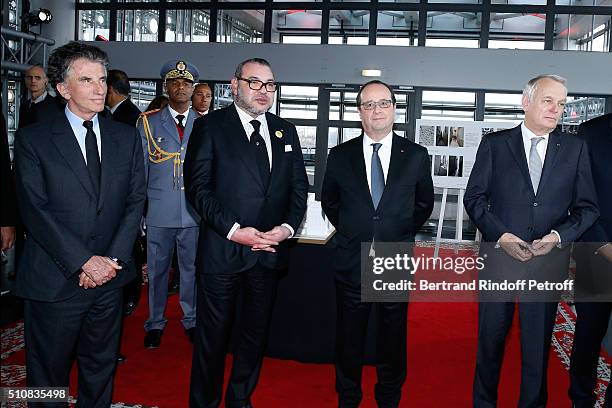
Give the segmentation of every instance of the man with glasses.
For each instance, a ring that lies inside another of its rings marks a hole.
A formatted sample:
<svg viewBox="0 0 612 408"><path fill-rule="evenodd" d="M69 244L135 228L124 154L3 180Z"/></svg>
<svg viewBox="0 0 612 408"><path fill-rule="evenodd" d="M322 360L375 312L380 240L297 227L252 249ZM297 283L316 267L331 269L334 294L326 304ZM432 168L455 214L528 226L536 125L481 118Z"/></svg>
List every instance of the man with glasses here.
<svg viewBox="0 0 612 408"><path fill-rule="evenodd" d="M406 377L407 302L391 302L369 303L361 302L360 251L363 243L372 243L370 251L374 250L373 242L414 242L415 234L431 214L434 202L433 186L427 149L393 133L396 102L392 89L385 83L375 80L363 85L357 95L357 104L363 130L363 135L331 149L322 188L322 208L335 229L337 248L334 262L337 306L336 339L336 387L340 407L358 407L362 398L361 381L365 341L370 310L374 307L378 317L376 356L378 382L375 388L376 401L380 407L398 407L403 383Z"/></svg>
<svg viewBox="0 0 612 408"><path fill-rule="evenodd" d="M288 266L287 239L293 236L305 214L308 185L301 149L295 126L268 111L272 105L276 86L270 65L265 59L253 58L240 63L231 82L234 104L207 114L196 121L184 164L186 196L202 218L197 256L198 284L197 331L193 357L190 396L190 407L218 407L221 402L226 354L233 324L238 292L242 291L239 332L233 355L233 363L225 398L227 407L251 407L250 399L258 379L264 353L270 317L278 283L278 270Z"/></svg>

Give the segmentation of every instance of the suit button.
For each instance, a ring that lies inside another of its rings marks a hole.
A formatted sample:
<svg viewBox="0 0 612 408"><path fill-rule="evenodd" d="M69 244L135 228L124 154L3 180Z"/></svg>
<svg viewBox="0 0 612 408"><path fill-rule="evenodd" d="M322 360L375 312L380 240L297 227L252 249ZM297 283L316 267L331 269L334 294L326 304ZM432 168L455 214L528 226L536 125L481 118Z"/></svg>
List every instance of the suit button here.
<svg viewBox="0 0 612 408"><path fill-rule="evenodd" d="M535 201L533 204L534 207L537 207L538 205L537 201L536 203Z"/></svg>
<svg viewBox="0 0 612 408"><path fill-rule="evenodd" d="M375 216L372 218L375 222L376 221L380 220L380 216Z"/></svg>
<svg viewBox="0 0 612 408"><path fill-rule="evenodd" d="M270 198L269 194L268 196L267 194L265 197L265 200L269 200Z"/></svg>
<svg viewBox="0 0 612 408"><path fill-rule="evenodd" d="M102 211L102 209L98 209L96 213L97 215L101 215Z"/></svg>
<svg viewBox="0 0 612 408"><path fill-rule="evenodd" d="M89 238L92 240L96 240L97 238L97 236L95 235L93 235Z"/></svg>

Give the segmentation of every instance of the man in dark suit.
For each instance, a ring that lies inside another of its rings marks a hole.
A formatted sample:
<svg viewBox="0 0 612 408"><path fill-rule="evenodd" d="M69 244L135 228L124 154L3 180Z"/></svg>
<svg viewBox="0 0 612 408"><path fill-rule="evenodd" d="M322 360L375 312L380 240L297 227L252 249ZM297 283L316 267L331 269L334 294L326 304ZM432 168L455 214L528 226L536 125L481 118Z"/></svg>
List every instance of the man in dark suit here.
<svg viewBox="0 0 612 408"><path fill-rule="evenodd" d="M582 236L580 243L576 244L573 255L576 261L576 304L577 318L571 355L570 372L570 396L576 408L592 408L595 404L595 387L597 379L597 369L602 341L607 331L612 309L612 277L610 273L612 266L612 192L609 188L612 184L612 174L609 163L612 156L612 114L607 114L581 124L578 136L583 138L588 146L592 172L600 211L600 216L590 229ZM607 386L605 406L612 405L612 386Z"/></svg>
<svg viewBox="0 0 612 408"><path fill-rule="evenodd" d="M25 298L24 307L27 383L31 387L68 387L72 356L76 353L79 374L78 383L78 407L107 407L111 404L113 378L118 350L121 319L121 287L134 278L127 267L141 218L145 197L145 186L141 144L136 129L101 117L97 114L104 109L107 57L103 51L90 45L72 42L54 50L49 59L49 75L52 83L67 102L64 114L51 121L20 129L16 138L15 155L18 204L28 232L14 294Z"/></svg>
<svg viewBox="0 0 612 408"><path fill-rule="evenodd" d="M234 104L196 119L184 166L186 195L202 218L199 245L196 262L198 273L197 333L193 357L190 394L190 407L218 407L221 401L225 360L239 288L243 296L239 336L234 352L233 365L226 394L226 407L251 407L250 399L258 379L266 343L269 322L278 282L278 270L288 265L287 241L297 230L305 213L308 185L301 149L295 126L277 116L267 112L272 105L276 85L270 65L266 60L255 58L240 63L231 82Z"/></svg>
<svg viewBox="0 0 612 408"><path fill-rule="evenodd" d="M130 99L130 86L129 79L126 73L120 70L109 70L108 73L107 83L108 89L106 97L106 104L109 108L113 119L131 126L135 126L141 111Z"/></svg>
<svg viewBox="0 0 612 408"><path fill-rule="evenodd" d="M362 86L357 96L357 103L363 129L361 136L333 148L330 152L322 189L322 208L336 230L337 249L334 261L336 288L337 320L336 327L336 387L340 407L358 407L362 398L361 382L366 330L371 309L374 304L378 316L377 351L376 359L378 382L375 388L376 401L380 407L398 407L401 395L401 389L406 377L407 302L387 302L373 303L361 302L360 253L362 243L407 242L412 243L418 230L431 214L434 202L433 186L427 150L393 132L396 99L391 88L383 82L373 80Z"/></svg>
<svg viewBox="0 0 612 408"><path fill-rule="evenodd" d="M15 243L16 231L16 226L18 223L18 213L16 204L14 180L9 150L7 129L4 114L2 114L2 120L0 123L0 181L0 191L2 198L0 202L1 250L4 251L11 249Z"/></svg>
<svg viewBox="0 0 612 408"><path fill-rule="evenodd" d="M485 267L480 273L479 279L504 280L532 279L558 282L567 279L569 264L569 243L573 242L589 228L598 216L598 212L586 144L581 140L556 130L557 123L563 113L567 92L564 79L555 75L542 75L530 80L524 90L522 102L525 118L522 124L514 128L486 135L481 141L465 194L464 203L468 214L482 233L481 255L485 260ZM537 291L505 294L480 292L478 346L473 395L473 407L494 407L497 403L497 390L506 337L513 319L516 295L519 300L520 328L522 351L522 376L519 407L545 407L547 399L546 372L552 333L557 309L558 293Z"/></svg>
<svg viewBox="0 0 612 408"><path fill-rule="evenodd" d="M34 65L26 71L24 77L25 86L30 95L30 98L23 98L20 105L19 116L19 128L41 121L50 119L59 114L63 111L63 106L59 100L51 95L47 91L48 79L43 67L39 65Z"/></svg>

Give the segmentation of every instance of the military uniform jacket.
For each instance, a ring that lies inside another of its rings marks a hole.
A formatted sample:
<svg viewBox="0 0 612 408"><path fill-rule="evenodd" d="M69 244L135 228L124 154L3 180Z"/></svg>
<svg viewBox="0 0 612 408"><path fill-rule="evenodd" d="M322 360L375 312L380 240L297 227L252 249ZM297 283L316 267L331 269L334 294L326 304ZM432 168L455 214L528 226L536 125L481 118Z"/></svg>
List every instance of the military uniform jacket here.
<svg viewBox="0 0 612 408"><path fill-rule="evenodd" d="M143 144L148 205L146 213L146 224L150 226L172 228L182 228L198 226L200 219L196 212L185 198L183 179L183 163L194 120L200 116L191 108L187 117L182 142L179 136L175 121L167 106L161 110L150 114L146 114L150 132L150 137L145 130L143 117L138 122L138 128Z"/></svg>

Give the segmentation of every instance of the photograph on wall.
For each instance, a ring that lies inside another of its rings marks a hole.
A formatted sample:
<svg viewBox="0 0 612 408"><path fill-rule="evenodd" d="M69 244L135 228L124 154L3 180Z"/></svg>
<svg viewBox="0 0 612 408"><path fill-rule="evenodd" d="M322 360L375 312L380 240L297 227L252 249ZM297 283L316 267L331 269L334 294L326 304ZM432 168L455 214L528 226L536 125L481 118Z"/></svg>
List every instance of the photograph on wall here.
<svg viewBox="0 0 612 408"><path fill-rule="evenodd" d="M515 126L516 124L512 122L471 121L451 120L417 119L415 142L427 148L432 162L431 170L434 186L445 188L458 188L465 189L474 163L477 150L483 136L490 133Z"/></svg>
<svg viewBox="0 0 612 408"><path fill-rule="evenodd" d="M435 130L436 132L435 126L421 126L420 130L419 130L421 137L421 142L420 144L424 146L434 146L435 144Z"/></svg>
<svg viewBox="0 0 612 408"><path fill-rule="evenodd" d="M447 126L437 126L436 129L436 146L448 146L448 130L449 130Z"/></svg>
<svg viewBox="0 0 612 408"><path fill-rule="evenodd" d="M440 155L435 155L434 160L434 173L432 173L436 176L447 176L448 174L448 156Z"/></svg>
<svg viewBox="0 0 612 408"><path fill-rule="evenodd" d="M449 134L449 147L463 147L464 145L464 127L452 126L454 127L450 127Z"/></svg>

